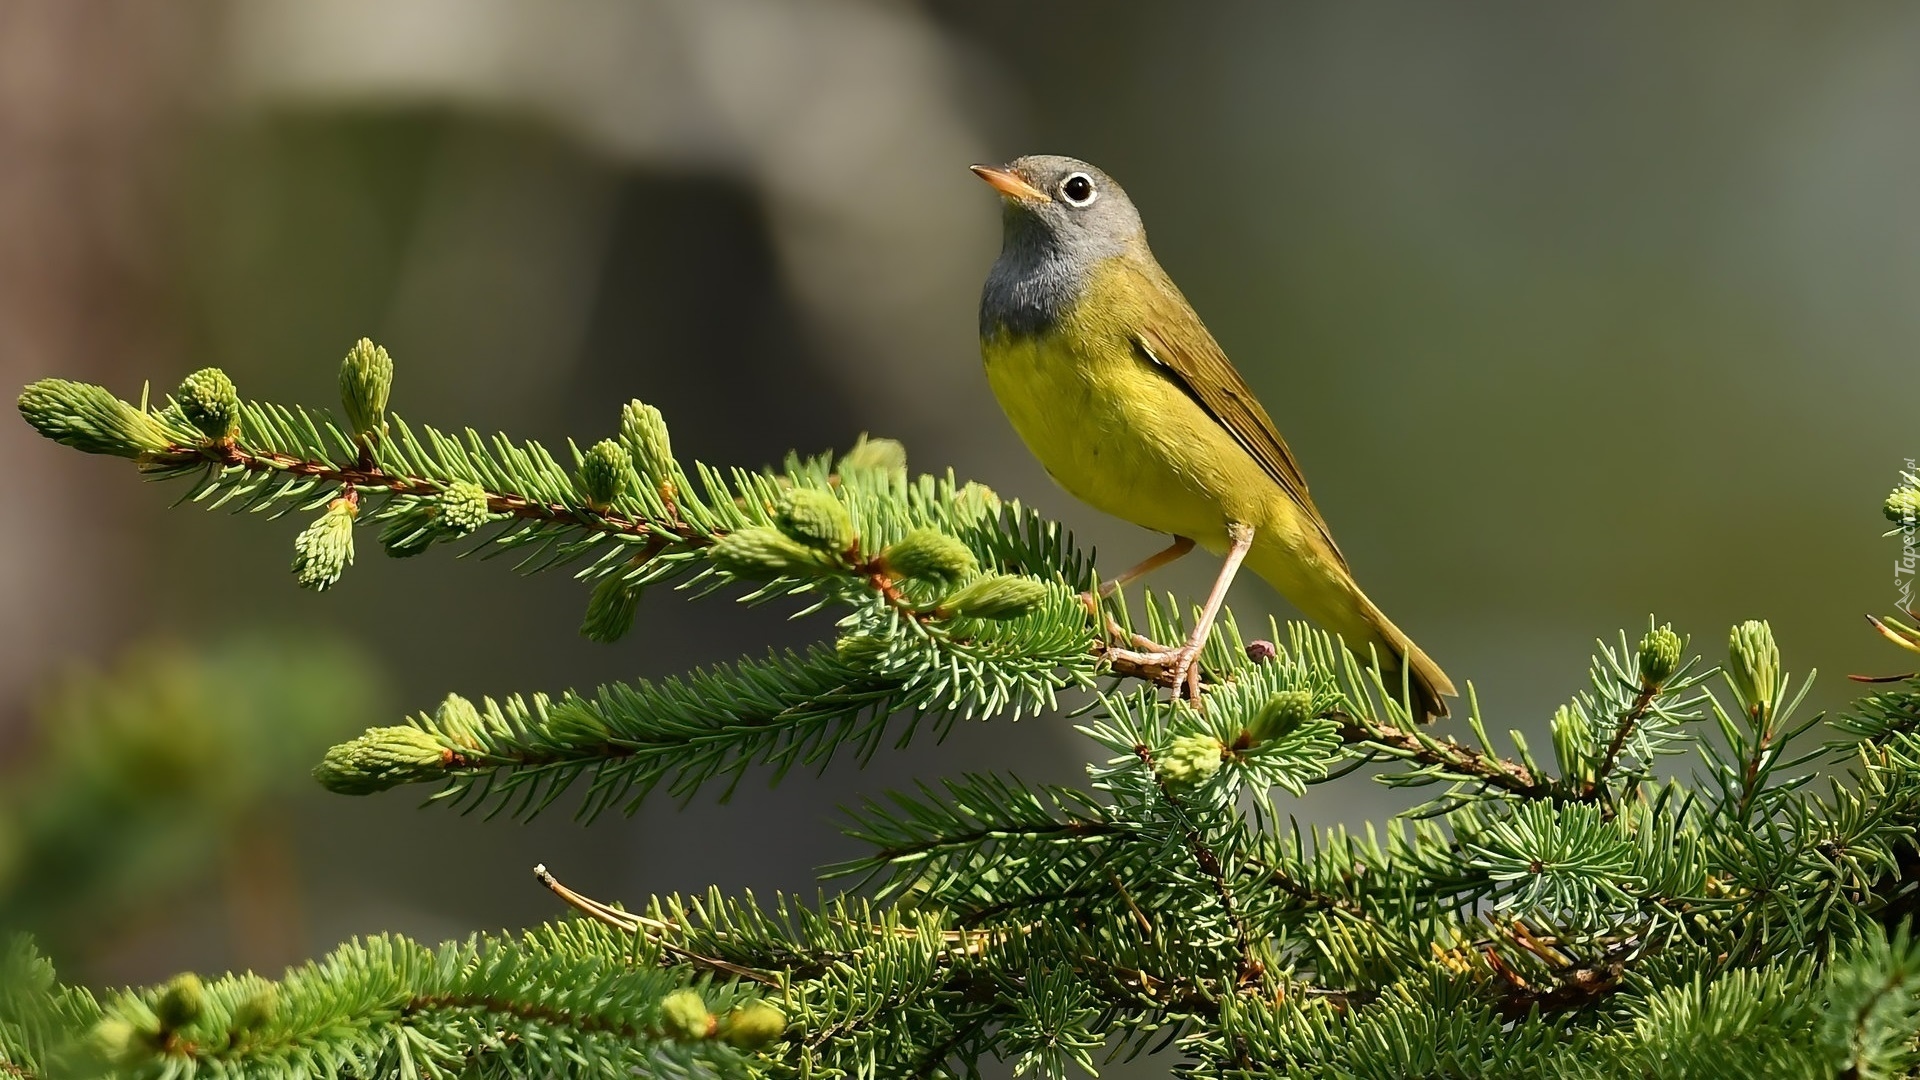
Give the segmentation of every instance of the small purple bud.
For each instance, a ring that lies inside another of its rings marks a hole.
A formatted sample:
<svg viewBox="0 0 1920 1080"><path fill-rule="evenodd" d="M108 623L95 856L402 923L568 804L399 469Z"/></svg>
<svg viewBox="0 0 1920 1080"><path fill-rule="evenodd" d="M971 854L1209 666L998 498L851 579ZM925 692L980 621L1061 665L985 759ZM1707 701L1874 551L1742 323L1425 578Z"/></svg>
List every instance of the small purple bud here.
<svg viewBox="0 0 1920 1080"><path fill-rule="evenodd" d="M1246 652L1250 660L1257 664L1267 662L1275 658L1278 654L1277 646L1271 641L1263 639L1257 639L1247 644Z"/></svg>

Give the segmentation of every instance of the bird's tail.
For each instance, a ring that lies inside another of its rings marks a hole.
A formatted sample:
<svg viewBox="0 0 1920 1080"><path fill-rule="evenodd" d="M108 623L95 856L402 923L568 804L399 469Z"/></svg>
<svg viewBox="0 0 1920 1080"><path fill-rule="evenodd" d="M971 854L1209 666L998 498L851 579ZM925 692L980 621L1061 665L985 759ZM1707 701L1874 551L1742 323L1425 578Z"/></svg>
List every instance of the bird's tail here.
<svg viewBox="0 0 1920 1080"><path fill-rule="evenodd" d="M1364 661L1369 644L1378 650L1384 680L1389 691L1398 693L1403 677L1410 691L1414 719L1421 721L1446 717L1450 712L1443 698L1457 695L1455 687L1441 668L1403 632L1374 604L1356 588L1354 592L1368 633L1368 639L1357 641L1343 633L1349 647Z"/></svg>

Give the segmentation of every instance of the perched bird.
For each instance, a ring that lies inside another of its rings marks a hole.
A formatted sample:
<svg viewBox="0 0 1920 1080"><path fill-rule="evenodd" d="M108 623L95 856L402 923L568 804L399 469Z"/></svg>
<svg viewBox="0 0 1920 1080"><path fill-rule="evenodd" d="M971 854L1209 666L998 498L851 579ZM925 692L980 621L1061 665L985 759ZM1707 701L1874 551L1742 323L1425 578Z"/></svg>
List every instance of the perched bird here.
<svg viewBox="0 0 1920 1080"><path fill-rule="evenodd" d="M1101 595L1200 546L1225 558L1218 578L1185 644L1124 652L1177 688L1184 683L1242 561L1318 624L1338 634L1364 663L1373 649L1392 689L1405 674L1416 716L1446 716L1445 697L1456 693L1448 677L1361 592L1311 497L1302 473L1270 418L1148 246L1140 215L1123 190L1101 170L1072 158L1036 154L999 166L971 167L1004 198L1004 245L984 284L980 313L982 353L989 383L1017 432L1054 479L1073 496L1105 512L1174 538L1172 545L1102 586Z"/></svg>

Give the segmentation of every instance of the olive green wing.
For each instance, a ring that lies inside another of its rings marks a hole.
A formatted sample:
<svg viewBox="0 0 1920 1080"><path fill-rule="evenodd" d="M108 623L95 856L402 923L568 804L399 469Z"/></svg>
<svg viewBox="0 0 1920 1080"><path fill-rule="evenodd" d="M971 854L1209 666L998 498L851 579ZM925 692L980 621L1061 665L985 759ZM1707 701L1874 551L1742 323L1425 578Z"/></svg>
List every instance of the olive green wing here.
<svg viewBox="0 0 1920 1080"><path fill-rule="evenodd" d="M1135 295L1149 297L1142 321L1134 334L1134 344L1144 358L1161 370L1233 437L1305 513L1343 569L1348 567L1325 521L1312 500L1301 469L1261 404L1180 292L1164 274L1139 271L1151 278Z"/></svg>

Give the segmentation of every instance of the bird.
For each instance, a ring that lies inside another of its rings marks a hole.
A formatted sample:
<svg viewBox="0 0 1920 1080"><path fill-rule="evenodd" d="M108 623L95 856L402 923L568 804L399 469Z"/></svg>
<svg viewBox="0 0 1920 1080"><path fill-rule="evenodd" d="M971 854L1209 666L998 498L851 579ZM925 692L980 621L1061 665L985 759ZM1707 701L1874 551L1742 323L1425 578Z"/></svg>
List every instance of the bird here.
<svg viewBox="0 0 1920 1080"><path fill-rule="evenodd" d="M1173 538L1167 547L1099 587L1099 597L1200 547L1222 558L1220 572L1184 643L1170 647L1138 639L1107 654L1127 657L1172 687L1200 694L1196 660L1242 563L1365 662L1375 656L1389 689L1406 688L1411 712L1420 720L1447 716L1445 698L1457 692L1445 673L1363 593L1311 496L1300 467L1265 410L1193 308L1152 254L1138 209L1114 179L1087 162L1064 156L1031 154L1002 165L970 166L1002 198L1003 246L983 285L979 314L982 357L988 383L1020 438L1064 491L1098 510Z"/></svg>

